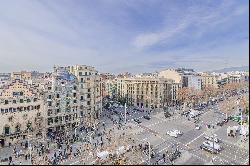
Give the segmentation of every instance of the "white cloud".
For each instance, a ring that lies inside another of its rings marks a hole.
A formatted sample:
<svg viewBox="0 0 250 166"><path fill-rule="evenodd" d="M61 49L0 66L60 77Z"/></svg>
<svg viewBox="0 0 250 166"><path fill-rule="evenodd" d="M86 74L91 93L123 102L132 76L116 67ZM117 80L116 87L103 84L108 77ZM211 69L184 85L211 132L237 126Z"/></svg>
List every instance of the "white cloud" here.
<svg viewBox="0 0 250 166"><path fill-rule="evenodd" d="M240 15L248 11L248 6L241 5L236 7L229 11L230 7L235 6L234 1L223 1L220 6L201 6L194 4L195 6L188 7L186 11L181 11L180 13L183 17L178 18L178 20L174 20L171 25L167 22L165 26L162 27L158 32L154 32L144 33L139 34L132 39L132 45L139 50L156 45L162 42L167 43L175 40L180 34L184 33L188 34L191 38L195 37L200 37L210 28L226 22L231 20L233 16ZM186 29L191 26L196 26L199 31L191 34ZM169 19L172 17L165 16ZM178 13L171 13L176 14Z"/></svg>

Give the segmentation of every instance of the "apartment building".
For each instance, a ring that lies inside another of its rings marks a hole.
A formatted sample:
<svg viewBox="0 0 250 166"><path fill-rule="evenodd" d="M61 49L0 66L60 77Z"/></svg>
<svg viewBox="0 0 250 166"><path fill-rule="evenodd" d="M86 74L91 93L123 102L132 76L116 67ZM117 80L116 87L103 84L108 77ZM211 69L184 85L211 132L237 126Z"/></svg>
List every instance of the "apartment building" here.
<svg viewBox="0 0 250 166"><path fill-rule="evenodd" d="M121 98L125 98L128 104L131 105L143 108L161 108L171 103L172 103L172 95L173 81L168 79L162 78L160 78L156 76L137 76L133 77L123 78L118 78L117 81L117 92L119 97Z"/></svg>
<svg viewBox="0 0 250 166"><path fill-rule="evenodd" d="M200 76L201 76L202 84L202 89L206 88L204 87L212 86L216 88L218 88L218 86L219 76L217 75L206 73L201 73Z"/></svg>
<svg viewBox="0 0 250 166"><path fill-rule="evenodd" d="M22 71L20 72L13 72L11 75L11 79L16 79L31 80L32 78L32 72Z"/></svg>
<svg viewBox="0 0 250 166"><path fill-rule="evenodd" d="M163 70L158 73L158 77L167 79L172 80L171 95L171 99L173 104L177 103L178 99L177 98L177 94L179 89L182 88L182 73L179 72L175 69L165 69L167 70Z"/></svg>
<svg viewBox="0 0 250 166"><path fill-rule="evenodd" d="M83 116L84 118L83 123L88 126L93 126L97 124L99 118L102 111L102 80L100 75L97 70L93 67L84 65L76 65L72 66L69 66L68 69L72 74L76 76L79 86L80 107L81 116Z"/></svg>
<svg viewBox="0 0 250 166"><path fill-rule="evenodd" d="M115 76L109 73L103 73L105 74L101 74L102 82L102 97L107 97L107 96L111 97L111 98L115 96L116 90L116 80Z"/></svg>
<svg viewBox="0 0 250 166"><path fill-rule="evenodd" d="M158 76L161 77L169 79L171 79L176 83L182 83L182 74L178 72L174 69L165 69L167 70L163 70L158 73Z"/></svg>
<svg viewBox="0 0 250 166"><path fill-rule="evenodd" d="M0 116L1 120L0 127L0 144L5 146L9 142L13 143L28 136L28 134L34 137L43 136L45 126L44 111L44 101L42 96L38 93L36 88L24 81L19 79L16 79L11 82L0 89L0 108L1 112Z"/></svg>
<svg viewBox="0 0 250 166"><path fill-rule="evenodd" d="M184 74L186 75L182 75L182 86L185 87L191 88L195 90L201 90L202 88L202 80L201 76L197 75L189 74Z"/></svg>
<svg viewBox="0 0 250 166"><path fill-rule="evenodd" d="M0 88L6 84L6 83L10 82L11 78L11 73L0 73Z"/></svg>
<svg viewBox="0 0 250 166"><path fill-rule="evenodd" d="M45 89L46 103L46 124L47 132L51 132L63 130L70 130L78 126L80 122L79 99L78 86L78 82L76 77L72 74L68 72L67 68L63 67L54 67L54 71L52 74L51 78L47 78Z"/></svg>

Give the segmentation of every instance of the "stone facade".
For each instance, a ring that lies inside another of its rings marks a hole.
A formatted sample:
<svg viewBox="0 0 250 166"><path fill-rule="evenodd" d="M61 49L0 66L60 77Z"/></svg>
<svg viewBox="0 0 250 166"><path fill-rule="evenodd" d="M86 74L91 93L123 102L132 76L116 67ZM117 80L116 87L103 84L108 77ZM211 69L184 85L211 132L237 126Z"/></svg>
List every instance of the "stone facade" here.
<svg viewBox="0 0 250 166"><path fill-rule="evenodd" d="M124 98L126 99L128 104L131 105L143 108L161 108L172 103L173 81L168 79L156 77L154 76L146 77L142 76L144 77L137 77L121 78L117 79L117 91L118 95L120 98Z"/></svg>
<svg viewBox="0 0 250 166"><path fill-rule="evenodd" d="M98 120L102 111L102 79L100 75L97 70L93 67L84 65L75 65L73 66L69 66L68 68L71 73L76 76L77 79L79 84L80 106L81 115L83 116L83 124L86 126L95 126L98 122Z"/></svg>
<svg viewBox="0 0 250 166"><path fill-rule="evenodd" d="M30 85L26 82L22 80L16 79L11 82L11 83L6 85L6 86L1 88L0 97L1 122L0 125L0 137L2 145L8 141L12 142L27 137L28 131L34 136L42 136L44 127L45 127L44 122L44 105L43 98L38 92L37 94L37 89Z"/></svg>

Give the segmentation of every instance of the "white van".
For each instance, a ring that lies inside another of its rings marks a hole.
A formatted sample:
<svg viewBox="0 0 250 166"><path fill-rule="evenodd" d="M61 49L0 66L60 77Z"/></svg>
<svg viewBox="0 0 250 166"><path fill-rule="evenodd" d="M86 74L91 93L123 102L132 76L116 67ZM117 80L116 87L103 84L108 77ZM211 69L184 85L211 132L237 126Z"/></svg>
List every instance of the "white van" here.
<svg viewBox="0 0 250 166"><path fill-rule="evenodd" d="M221 146L219 144L215 143L214 142L214 145L212 141L206 141L202 143L204 144L202 145L213 148L218 151L221 151Z"/></svg>
<svg viewBox="0 0 250 166"><path fill-rule="evenodd" d="M97 155L97 157L103 160L107 159L109 156L109 152L107 151L101 151L103 152L98 152Z"/></svg>

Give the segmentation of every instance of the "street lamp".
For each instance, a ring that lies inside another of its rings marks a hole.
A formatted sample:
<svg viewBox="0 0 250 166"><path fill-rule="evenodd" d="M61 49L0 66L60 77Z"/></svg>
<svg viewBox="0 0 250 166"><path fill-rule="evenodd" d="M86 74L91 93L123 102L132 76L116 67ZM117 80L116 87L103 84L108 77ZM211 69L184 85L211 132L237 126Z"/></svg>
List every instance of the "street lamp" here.
<svg viewBox="0 0 250 166"><path fill-rule="evenodd" d="M124 119L126 125L126 119L127 107L125 102L124 111L125 111L124 115L125 121Z"/></svg>
<svg viewBox="0 0 250 166"><path fill-rule="evenodd" d="M30 159L30 163L32 164L32 160L31 162L32 159L31 154L31 149L32 149L30 141L30 136L29 132L30 128L28 126L28 146Z"/></svg>

